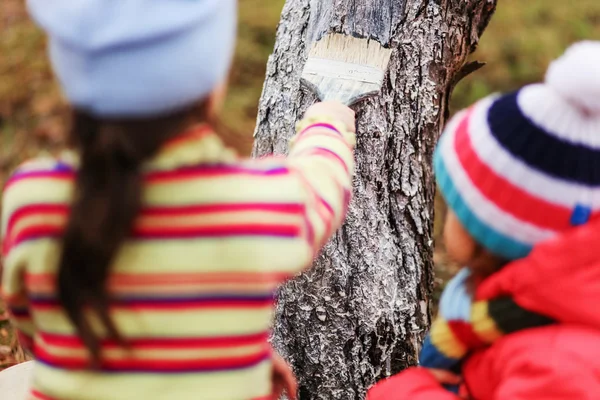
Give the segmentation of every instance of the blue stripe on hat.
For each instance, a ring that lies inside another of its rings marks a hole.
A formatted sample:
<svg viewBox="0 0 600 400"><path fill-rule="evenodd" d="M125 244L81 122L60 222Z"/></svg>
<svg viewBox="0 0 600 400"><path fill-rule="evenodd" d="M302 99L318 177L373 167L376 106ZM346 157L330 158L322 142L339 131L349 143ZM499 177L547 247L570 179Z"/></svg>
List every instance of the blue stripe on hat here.
<svg viewBox="0 0 600 400"><path fill-rule="evenodd" d="M439 188L448 206L456 215L465 228L473 237L478 242L492 252L507 259L512 260L522 258L528 255L532 249L531 245L523 243L498 232L480 220L470 209L461 196L448 173L440 150L441 146L439 144L434 157L434 167Z"/></svg>
<svg viewBox="0 0 600 400"><path fill-rule="evenodd" d="M492 134L503 148L513 156L535 169L552 176L576 183L593 186L600 186L600 169L591 167L600 164L600 151L578 144L560 139L538 126L525 115L520 108L517 102L519 91L500 98L493 103L488 112L488 123ZM560 163L556 158L560 156ZM589 166L584 169L580 166Z"/></svg>

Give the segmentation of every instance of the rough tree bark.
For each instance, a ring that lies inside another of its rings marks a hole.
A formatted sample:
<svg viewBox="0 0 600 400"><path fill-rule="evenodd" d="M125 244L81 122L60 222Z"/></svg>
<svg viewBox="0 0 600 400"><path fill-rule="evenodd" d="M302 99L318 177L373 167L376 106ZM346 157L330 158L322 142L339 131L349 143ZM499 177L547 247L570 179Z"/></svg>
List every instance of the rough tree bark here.
<svg viewBox="0 0 600 400"><path fill-rule="evenodd" d="M496 0L287 0L278 29L275 50L269 61L257 124L254 156L285 153L296 121L316 98L300 86L299 77L306 58L307 47L324 33L332 31L373 38L394 49L389 74L380 97L365 101L357 107L358 125L357 165L353 200L346 223L320 254L312 270L294 280L280 290L273 341L276 348L292 363L301 383L300 399L362 399L366 389L379 379L415 363L422 338L430 323L429 298L432 287L432 237L434 186L431 165L433 147L447 114L449 95L458 78L478 66L464 63L474 49L496 6Z"/></svg>

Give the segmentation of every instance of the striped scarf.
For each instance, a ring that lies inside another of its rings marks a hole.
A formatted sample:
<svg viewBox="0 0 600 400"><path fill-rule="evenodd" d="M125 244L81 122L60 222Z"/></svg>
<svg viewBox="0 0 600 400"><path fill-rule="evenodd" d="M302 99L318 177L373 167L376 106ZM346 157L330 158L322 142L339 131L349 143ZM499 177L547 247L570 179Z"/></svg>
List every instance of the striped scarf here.
<svg viewBox="0 0 600 400"><path fill-rule="evenodd" d="M448 370L454 373L459 373L464 359L473 351L490 345L507 334L521 330L546 325L553 322L550 318L526 310L521 307L509 297L505 297L482 301L475 300L469 291L466 284L471 273L468 268L464 268L447 284L440 301L439 314L434 322L422 348L419 362L422 367Z"/></svg>

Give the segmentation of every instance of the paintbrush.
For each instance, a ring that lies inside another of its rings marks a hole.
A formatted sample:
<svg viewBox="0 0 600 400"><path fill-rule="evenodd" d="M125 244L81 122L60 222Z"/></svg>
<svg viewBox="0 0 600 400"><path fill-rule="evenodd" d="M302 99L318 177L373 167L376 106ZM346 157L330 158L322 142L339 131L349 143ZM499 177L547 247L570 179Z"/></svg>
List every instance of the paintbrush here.
<svg viewBox="0 0 600 400"><path fill-rule="evenodd" d="M391 55L391 49L384 48L380 43L371 39L362 39L347 35L333 33L326 35L321 39L313 44L301 77L303 83L312 89L318 96L321 101L338 101L348 106L352 105L363 99L380 93Z"/></svg>

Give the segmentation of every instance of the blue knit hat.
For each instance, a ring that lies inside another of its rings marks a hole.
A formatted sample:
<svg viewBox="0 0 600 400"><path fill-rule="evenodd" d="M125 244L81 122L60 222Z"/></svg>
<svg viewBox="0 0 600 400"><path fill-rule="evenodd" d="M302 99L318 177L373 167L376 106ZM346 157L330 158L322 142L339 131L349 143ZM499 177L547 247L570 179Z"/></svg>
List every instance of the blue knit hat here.
<svg viewBox="0 0 600 400"><path fill-rule="evenodd" d="M236 0L27 0L30 14L49 35L49 47L51 62L69 101L75 106L102 117L137 117L168 113L192 104L204 98L226 77L234 49L236 25Z"/></svg>

